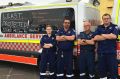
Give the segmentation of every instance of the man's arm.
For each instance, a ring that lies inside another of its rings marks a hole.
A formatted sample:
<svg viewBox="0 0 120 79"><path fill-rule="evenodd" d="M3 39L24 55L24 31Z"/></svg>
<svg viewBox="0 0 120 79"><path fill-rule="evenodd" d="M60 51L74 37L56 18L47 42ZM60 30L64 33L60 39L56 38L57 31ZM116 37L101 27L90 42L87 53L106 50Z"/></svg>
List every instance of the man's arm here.
<svg viewBox="0 0 120 79"><path fill-rule="evenodd" d="M107 39L117 39L117 36L115 34L111 33L112 34L102 34L103 37Z"/></svg>
<svg viewBox="0 0 120 79"><path fill-rule="evenodd" d="M100 41L108 39L117 39L117 36L116 35L111 33L112 34L106 34L96 35L93 40L96 41Z"/></svg>
<svg viewBox="0 0 120 79"><path fill-rule="evenodd" d="M95 43L93 39L89 40L86 40L86 43L90 45L94 45Z"/></svg>
<svg viewBox="0 0 120 79"><path fill-rule="evenodd" d="M94 37L93 40L95 41L99 41L106 40L106 39L103 35L102 37L101 30L101 25L99 26L98 27L94 33L93 36Z"/></svg>
<svg viewBox="0 0 120 79"><path fill-rule="evenodd" d="M50 48L51 46L51 44L44 44L43 48Z"/></svg>
<svg viewBox="0 0 120 79"><path fill-rule="evenodd" d="M75 39L75 35L71 35L73 36L64 36L63 38L66 40L73 41Z"/></svg>
<svg viewBox="0 0 120 79"><path fill-rule="evenodd" d="M83 45L94 45L95 43L93 39L89 40L83 39L78 39L78 44Z"/></svg>
<svg viewBox="0 0 120 79"><path fill-rule="evenodd" d="M107 39L103 36L101 35L97 35L92 39L95 41L100 41L105 40Z"/></svg>
<svg viewBox="0 0 120 79"><path fill-rule="evenodd" d="M56 40L59 41L65 41L65 40L64 36L56 36Z"/></svg>
<svg viewBox="0 0 120 79"><path fill-rule="evenodd" d="M71 31L71 35L69 36L64 36L65 39L69 41L71 41L75 40L75 33L72 29Z"/></svg>
<svg viewBox="0 0 120 79"><path fill-rule="evenodd" d="M118 27L116 26L115 25L113 29L112 27L113 31L109 34L101 34L101 36L102 36L106 39L117 39L118 33Z"/></svg>

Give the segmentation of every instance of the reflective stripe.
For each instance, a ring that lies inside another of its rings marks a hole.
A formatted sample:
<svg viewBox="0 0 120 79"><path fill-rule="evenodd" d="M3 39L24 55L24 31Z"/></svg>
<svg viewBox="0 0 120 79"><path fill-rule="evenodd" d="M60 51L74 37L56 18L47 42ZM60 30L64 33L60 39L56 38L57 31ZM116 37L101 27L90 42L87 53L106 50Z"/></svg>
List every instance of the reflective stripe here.
<svg viewBox="0 0 120 79"><path fill-rule="evenodd" d="M15 7L11 8L0 9L0 11L15 11L22 10L31 9L29 10L34 9L46 9L52 7L60 7L73 6L77 5L77 3L70 3L62 4L64 3L60 3L56 4L52 4L39 6L27 6L17 7L13 8Z"/></svg>
<svg viewBox="0 0 120 79"><path fill-rule="evenodd" d="M66 75L66 77L73 77L75 75L71 74L73 75Z"/></svg>
<svg viewBox="0 0 120 79"><path fill-rule="evenodd" d="M54 71L53 73L50 73L50 75L54 75Z"/></svg>
<svg viewBox="0 0 120 79"><path fill-rule="evenodd" d="M40 43L40 40L34 40L30 39L32 40L20 39L15 39L17 40L13 39L0 39L0 42L9 42L22 43Z"/></svg>
<svg viewBox="0 0 120 79"><path fill-rule="evenodd" d="M118 20L119 14L120 4L120 0L118 0L117 5L116 16L115 23L118 24Z"/></svg>
<svg viewBox="0 0 120 79"><path fill-rule="evenodd" d="M46 73L40 73L40 75L46 75Z"/></svg>
<svg viewBox="0 0 120 79"><path fill-rule="evenodd" d="M89 74L90 78L92 78L96 75L93 75Z"/></svg>
<svg viewBox="0 0 120 79"><path fill-rule="evenodd" d="M40 75L46 75L48 74L46 73L40 73ZM50 73L47 73L50 75L54 75L54 72Z"/></svg>
<svg viewBox="0 0 120 79"><path fill-rule="evenodd" d="M99 78L102 79L107 79L107 77L103 77L105 78Z"/></svg>
<svg viewBox="0 0 120 79"><path fill-rule="evenodd" d="M57 74L58 78L60 76L64 76L64 74Z"/></svg>
<svg viewBox="0 0 120 79"><path fill-rule="evenodd" d="M81 73L80 76L84 76L85 74L86 73Z"/></svg>

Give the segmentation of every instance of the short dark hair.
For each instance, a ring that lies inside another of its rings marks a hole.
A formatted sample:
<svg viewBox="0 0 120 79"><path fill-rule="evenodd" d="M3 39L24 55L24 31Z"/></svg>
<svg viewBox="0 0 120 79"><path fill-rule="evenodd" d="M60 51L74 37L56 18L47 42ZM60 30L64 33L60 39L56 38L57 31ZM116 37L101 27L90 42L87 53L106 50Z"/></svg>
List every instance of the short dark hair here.
<svg viewBox="0 0 120 79"><path fill-rule="evenodd" d="M63 22L66 20L69 20L71 23L71 21L70 17L66 16L65 15Z"/></svg>
<svg viewBox="0 0 120 79"><path fill-rule="evenodd" d="M53 28L52 27L52 25L48 24L46 24L46 28L49 27Z"/></svg>
<svg viewBox="0 0 120 79"><path fill-rule="evenodd" d="M103 13L102 20L104 16L109 16L111 20L111 15L107 13L105 13L104 15Z"/></svg>

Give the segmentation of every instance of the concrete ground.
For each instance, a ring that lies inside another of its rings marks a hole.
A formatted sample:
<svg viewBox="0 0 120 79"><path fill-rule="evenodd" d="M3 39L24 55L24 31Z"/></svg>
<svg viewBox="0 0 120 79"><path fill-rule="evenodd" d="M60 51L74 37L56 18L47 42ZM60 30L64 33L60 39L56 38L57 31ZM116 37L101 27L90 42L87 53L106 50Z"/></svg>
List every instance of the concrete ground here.
<svg viewBox="0 0 120 79"><path fill-rule="evenodd" d="M40 79L39 76L39 68L36 66L22 64L16 63L7 62L3 61L0 61L0 79ZM74 76L74 79L79 79L78 75L79 77L79 73L78 72L76 76ZM99 78L94 78L97 79Z"/></svg>
<svg viewBox="0 0 120 79"><path fill-rule="evenodd" d="M39 79L39 71L38 67L29 65L14 63L0 61L0 79Z"/></svg>

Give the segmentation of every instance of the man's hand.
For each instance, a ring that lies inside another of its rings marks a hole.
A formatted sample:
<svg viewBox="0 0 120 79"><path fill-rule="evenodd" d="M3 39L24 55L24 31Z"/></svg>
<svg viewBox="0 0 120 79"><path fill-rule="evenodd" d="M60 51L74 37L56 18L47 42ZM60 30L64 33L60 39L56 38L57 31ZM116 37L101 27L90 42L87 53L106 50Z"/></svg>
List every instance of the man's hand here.
<svg viewBox="0 0 120 79"><path fill-rule="evenodd" d="M54 46L50 43L51 44L46 44L51 47L52 47Z"/></svg>
<svg viewBox="0 0 120 79"><path fill-rule="evenodd" d="M86 42L86 40L84 39L78 39L78 44L83 45L87 45Z"/></svg>
<svg viewBox="0 0 120 79"><path fill-rule="evenodd" d="M46 44L44 44L43 48L50 48L50 46Z"/></svg>
<svg viewBox="0 0 120 79"><path fill-rule="evenodd" d="M110 36L109 40L110 39L117 39L117 35L116 35L112 33L109 34Z"/></svg>
<svg viewBox="0 0 120 79"><path fill-rule="evenodd" d="M60 37L64 40L66 40L66 36L64 35L63 35Z"/></svg>
<svg viewBox="0 0 120 79"><path fill-rule="evenodd" d="M54 46L51 44L44 44L43 48L44 47L45 48L49 48Z"/></svg>

